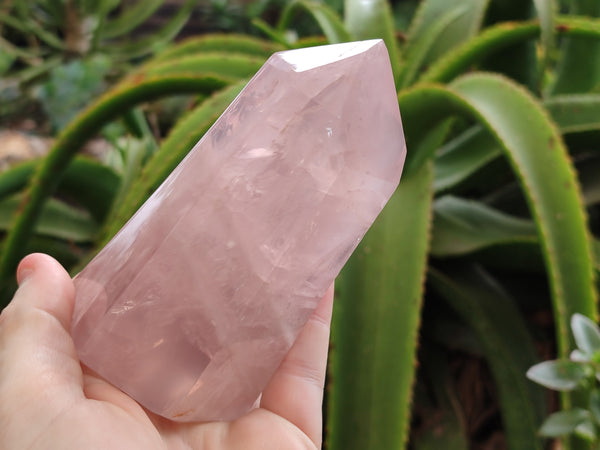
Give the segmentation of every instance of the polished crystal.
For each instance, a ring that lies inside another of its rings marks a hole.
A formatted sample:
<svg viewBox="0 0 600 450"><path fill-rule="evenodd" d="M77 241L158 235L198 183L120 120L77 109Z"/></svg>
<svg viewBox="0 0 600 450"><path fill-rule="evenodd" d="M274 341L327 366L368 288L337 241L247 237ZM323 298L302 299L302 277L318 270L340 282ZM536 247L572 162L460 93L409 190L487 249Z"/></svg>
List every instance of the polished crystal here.
<svg viewBox="0 0 600 450"><path fill-rule="evenodd" d="M72 331L81 361L152 411L175 421L200 421L234 419L250 410L324 293L397 186L406 152L389 56L381 39L275 53L177 168L105 248L75 277L77 296Z"/></svg>

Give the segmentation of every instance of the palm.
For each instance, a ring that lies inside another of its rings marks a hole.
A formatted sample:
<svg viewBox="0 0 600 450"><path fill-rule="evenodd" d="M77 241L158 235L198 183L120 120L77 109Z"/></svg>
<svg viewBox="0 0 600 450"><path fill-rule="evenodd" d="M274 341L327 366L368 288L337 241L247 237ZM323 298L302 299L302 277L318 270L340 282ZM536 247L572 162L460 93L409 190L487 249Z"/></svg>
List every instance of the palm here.
<svg viewBox="0 0 600 450"><path fill-rule="evenodd" d="M232 423L220 422L201 424L174 423L146 411L128 396L103 380L92 374L85 374L84 379L84 391L87 398L82 399L52 421L52 426L47 428L31 443L33 448L48 448L48 443L56 442L59 436L77 429L77 435L71 435L69 448L90 448L90 443L95 442L98 448L125 449L168 449L189 448L216 449L242 449L263 448L266 441L274 448L316 448L309 438L291 423L271 412L264 409L258 409Z"/></svg>
<svg viewBox="0 0 600 450"><path fill-rule="evenodd" d="M100 430L118 438L117 442L111 442L106 448L117 448L117 444L129 449L179 448L226 449L251 449L255 448L292 449L303 449L316 448L315 444L296 426L279 416L265 409L260 408L233 422L218 422L202 424L175 423L148 412L124 393L94 375L90 374L84 377L84 389L87 399L81 407L87 409L85 414L75 410L73 415L64 418L65 422L70 423L80 417L93 417L93 420L86 419L83 427L91 425L96 432ZM265 448L265 442L271 446Z"/></svg>
<svg viewBox="0 0 600 450"><path fill-rule="evenodd" d="M79 364L73 342L68 332L73 303L73 286L65 271L48 256L34 255L25 259L21 266L34 265L34 271L21 286L13 301L0 317L0 427L4 431L0 437L0 448L43 448L180 449L313 449L320 447L322 386L325 370L329 324L333 294L331 288L262 395L261 407L235 421L194 424L171 422L147 411L125 394Z"/></svg>

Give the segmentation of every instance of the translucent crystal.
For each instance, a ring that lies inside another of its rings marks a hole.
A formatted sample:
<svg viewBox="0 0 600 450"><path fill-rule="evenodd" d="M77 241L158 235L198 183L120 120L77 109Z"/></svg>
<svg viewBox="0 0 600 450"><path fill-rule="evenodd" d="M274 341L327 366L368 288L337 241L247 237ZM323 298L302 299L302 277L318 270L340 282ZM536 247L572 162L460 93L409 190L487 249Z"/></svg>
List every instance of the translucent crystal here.
<svg viewBox="0 0 600 450"><path fill-rule="evenodd" d="M233 419L250 410L324 293L398 185L406 150L387 50L380 39L282 52L272 56L193 150L96 258L75 279L77 295L72 331L80 357L85 364L152 411L173 420L198 421Z"/></svg>

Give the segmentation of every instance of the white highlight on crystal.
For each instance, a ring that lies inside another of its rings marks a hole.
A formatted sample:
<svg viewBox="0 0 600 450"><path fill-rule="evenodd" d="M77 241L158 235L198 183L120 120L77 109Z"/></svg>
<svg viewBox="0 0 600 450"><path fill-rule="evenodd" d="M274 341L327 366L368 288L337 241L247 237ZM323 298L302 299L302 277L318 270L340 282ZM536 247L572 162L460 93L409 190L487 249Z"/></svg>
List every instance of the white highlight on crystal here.
<svg viewBox="0 0 600 450"><path fill-rule="evenodd" d="M315 47L284 51L276 54L286 62L291 65L294 71L300 72L336 62L364 52L382 41L381 39L369 40Z"/></svg>
<svg viewBox="0 0 600 450"><path fill-rule="evenodd" d="M249 150L242 155L241 154L241 158L246 159L263 158L272 156L276 153L274 151L269 149L263 148L254 148Z"/></svg>

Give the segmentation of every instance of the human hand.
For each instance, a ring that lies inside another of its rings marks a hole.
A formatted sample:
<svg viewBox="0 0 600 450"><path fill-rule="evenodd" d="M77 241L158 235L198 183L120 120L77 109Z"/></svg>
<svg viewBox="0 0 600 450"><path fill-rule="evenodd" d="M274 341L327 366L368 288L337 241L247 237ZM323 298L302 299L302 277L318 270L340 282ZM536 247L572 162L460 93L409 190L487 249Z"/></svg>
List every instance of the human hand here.
<svg viewBox="0 0 600 450"><path fill-rule="evenodd" d="M80 364L73 341L69 332L74 302L74 286L66 271L50 256L34 253L22 260L17 270L19 288L12 301L0 315L0 448L7 450L20 449L196 449L293 450L320 448L322 432L321 408L333 295L333 286L329 289L262 395L260 407L234 421L196 424L171 422L147 411L128 396Z"/></svg>

